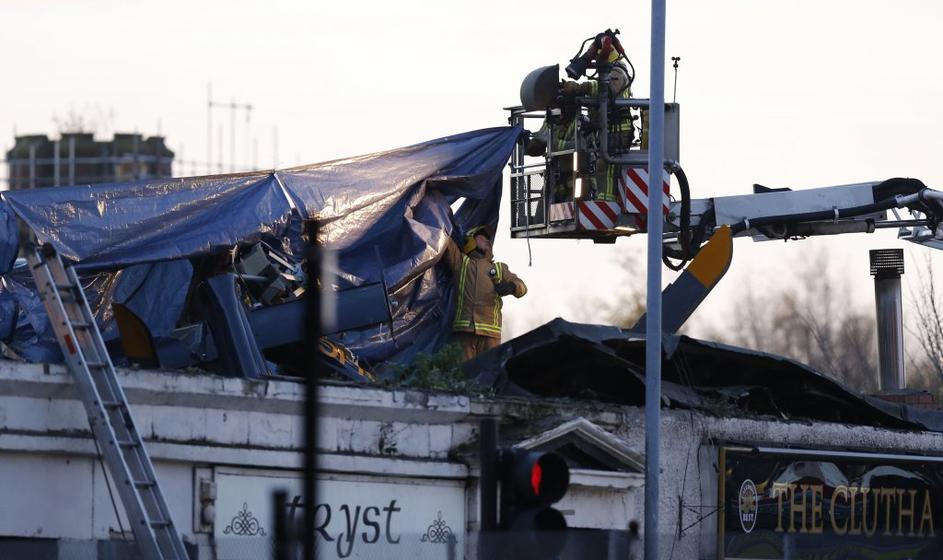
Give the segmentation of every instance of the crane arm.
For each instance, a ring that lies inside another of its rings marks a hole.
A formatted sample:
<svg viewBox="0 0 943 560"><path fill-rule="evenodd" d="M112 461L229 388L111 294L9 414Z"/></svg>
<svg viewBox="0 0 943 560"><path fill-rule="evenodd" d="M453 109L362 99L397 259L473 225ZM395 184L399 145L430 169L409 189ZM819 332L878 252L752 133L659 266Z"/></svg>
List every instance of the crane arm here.
<svg viewBox="0 0 943 560"><path fill-rule="evenodd" d="M749 236L758 241L851 233L870 233L880 228L899 228L898 237L934 248L943 249L943 193L929 188L917 179L891 179L884 181L801 190L769 189L757 185L753 194L690 200L690 214L685 221L681 219L681 202L673 203L668 222L675 229L665 237L676 253L683 252L682 236L692 234L682 230L682 226L713 232L705 245L693 249L692 262L673 283L664 290L663 324L666 332L676 332L704 300L726 272L732 259L732 236ZM631 330L644 332L644 315ZM910 219L901 218L901 211L910 213Z"/></svg>
<svg viewBox="0 0 943 560"><path fill-rule="evenodd" d="M936 231L943 218L943 193L927 187L918 179L894 178L885 181L823 187L803 190L769 189L756 185L752 194L698 199L690 201L690 216L683 221L681 203L673 203L669 217L668 242L679 244L682 236L691 234L681 229L686 220L692 228L698 227L710 232L721 226L729 226L735 237L749 236L758 241L851 233L870 233L882 228L900 228L900 237L915 242L943 248L943 231ZM901 218L902 212L911 214Z"/></svg>

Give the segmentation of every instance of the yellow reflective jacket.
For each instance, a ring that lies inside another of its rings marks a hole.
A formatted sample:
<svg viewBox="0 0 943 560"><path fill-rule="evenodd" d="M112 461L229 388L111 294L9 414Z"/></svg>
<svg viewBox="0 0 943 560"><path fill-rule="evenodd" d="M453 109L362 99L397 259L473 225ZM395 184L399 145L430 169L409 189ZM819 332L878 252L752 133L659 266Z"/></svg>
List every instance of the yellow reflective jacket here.
<svg viewBox="0 0 943 560"><path fill-rule="evenodd" d="M502 321L502 301L495 289L495 284L503 282L513 282L515 289L513 295L518 298L523 297L527 291L525 283L511 272L505 263L495 262L491 253L483 254L476 250L467 255L463 254L457 245L449 238L444 258L452 271L457 295L452 325L452 331L475 333L476 335L500 338ZM493 268L496 276L492 279L489 273Z"/></svg>
<svg viewBox="0 0 943 560"><path fill-rule="evenodd" d="M608 147L611 153L620 154L631 149L635 136L635 127L633 118L627 108L617 109L613 107L611 113L618 116L608 122L609 140ZM579 151L575 167L572 154L556 156L560 180L553 186L554 200L573 198L576 175L586 172L585 152ZM552 137L550 124L546 119L541 127L533 136L533 140L540 140L545 144L549 144L552 150L561 151L575 148L575 117L554 124ZM620 166L599 162L596 167L596 173L592 179L597 199L614 202L618 201L618 179L621 173ZM564 81L560 87L566 94L597 96L599 84L595 79L583 82ZM625 88L618 96L623 99L630 99L632 94L629 88ZM590 108L589 113L591 120L596 121L597 108ZM527 155L541 155L529 151ZM581 195L588 196L584 190Z"/></svg>

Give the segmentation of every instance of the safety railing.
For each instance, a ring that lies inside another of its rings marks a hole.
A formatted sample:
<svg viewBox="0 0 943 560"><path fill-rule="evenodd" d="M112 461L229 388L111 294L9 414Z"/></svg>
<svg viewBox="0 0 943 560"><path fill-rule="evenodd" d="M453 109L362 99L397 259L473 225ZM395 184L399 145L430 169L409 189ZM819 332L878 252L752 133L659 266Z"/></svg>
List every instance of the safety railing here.
<svg viewBox="0 0 943 560"><path fill-rule="evenodd" d="M522 107L510 107L510 124L530 130L537 130L544 126L547 139L546 145L541 154L533 156L526 155L527 139L526 135L520 139L513 152L510 163L511 223L512 232L524 232L546 228L550 221L550 205L553 201L553 192L561 178L556 159L570 154L575 158L580 146L580 119L575 119L573 128L564 132L562 139L566 149L556 149L561 143L556 125L551 121L545 121L547 113L543 111L525 112ZM552 139L557 139L557 147Z"/></svg>

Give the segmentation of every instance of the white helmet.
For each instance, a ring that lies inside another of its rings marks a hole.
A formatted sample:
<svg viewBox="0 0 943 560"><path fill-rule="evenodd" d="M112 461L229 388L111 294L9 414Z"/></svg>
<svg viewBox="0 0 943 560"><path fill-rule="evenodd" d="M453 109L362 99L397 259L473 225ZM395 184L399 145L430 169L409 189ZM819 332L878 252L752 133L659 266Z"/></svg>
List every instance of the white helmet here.
<svg viewBox="0 0 943 560"><path fill-rule="evenodd" d="M629 76L627 71L622 65L614 65L610 73L610 91L612 95L618 95L629 86Z"/></svg>

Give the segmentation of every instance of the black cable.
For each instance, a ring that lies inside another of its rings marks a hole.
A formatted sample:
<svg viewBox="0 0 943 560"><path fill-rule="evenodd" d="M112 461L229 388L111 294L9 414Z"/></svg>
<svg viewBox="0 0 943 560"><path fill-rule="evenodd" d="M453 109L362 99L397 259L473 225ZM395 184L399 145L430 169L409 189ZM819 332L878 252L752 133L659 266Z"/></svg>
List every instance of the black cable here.
<svg viewBox="0 0 943 560"><path fill-rule="evenodd" d="M687 260L682 260L678 263L674 263L669 259L669 255L665 252L662 256L662 261L665 266L671 270L676 272L680 271L684 269L688 262ZM673 256L670 258L678 258L680 257Z"/></svg>
<svg viewBox="0 0 943 560"><path fill-rule="evenodd" d="M622 59L624 59L628 64L632 71L631 75L629 77L629 86L631 86L634 82L636 75L636 71L634 66L631 61L627 56L623 56Z"/></svg>
<svg viewBox="0 0 943 560"><path fill-rule="evenodd" d="M873 187L874 196L887 196L877 202L853 207L789 214L765 216L744 220L731 226L731 231L734 235L753 228L847 218L865 215L898 207L898 196L921 194L915 204L928 209L931 202L921 195L926 186L917 179L891 178ZM695 256L700 245L699 235L690 236L690 191L688 182L681 166L674 165L667 169L677 176L682 194L679 240L681 251L666 248L663 261L671 270L679 271L687 261ZM669 263L668 257L682 260L680 264ZM701 216L701 227L705 222L705 217Z"/></svg>
<svg viewBox="0 0 943 560"><path fill-rule="evenodd" d="M732 234L740 233L748 229L765 226L782 225L794 222L805 222L844 218L859 216L898 207L897 198L890 198L879 202L842 209L837 208L830 210L808 212L792 214L759 217L742 221L731 226Z"/></svg>
<svg viewBox="0 0 943 560"><path fill-rule="evenodd" d="M880 183L872 188L873 196L874 200L881 200L899 195L908 195L917 193L926 188L926 185L917 179L909 178L891 178Z"/></svg>
<svg viewBox="0 0 943 560"><path fill-rule="evenodd" d="M580 58L583 53L584 50L587 43L591 41L595 41L595 40L597 36L595 35L584 40L580 48L577 53L571 60Z"/></svg>
<svg viewBox="0 0 943 560"><path fill-rule="evenodd" d="M691 259L696 253L691 251L690 226L691 202L689 182L681 166L675 162L666 167L668 171L677 177L681 194L680 236L679 237L682 251L686 258Z"/></svg>
<svg viewBox="0 0 943 560"><path fill-rule="evenodd" d="M687 177L680 165L675 162L665 164L666 170L675 175L678 180L681 195L680 228L678 239L682 250L678 251L666 246L662 259L663 264L673 271L681 271L687 264L699 251L704 231L704 227L699 227L699 231L692 234L690 225L691 209L690 187ZM678 263L671 262L669 258L678 259ZM704 225L704 218L700 226Z"/></svg>
<svg viewBox="0 0 943 560"><path fill-rule="evenodd" d="M119 527L123 537L125 536L125 531L119 513L108 476L108 472L105 467L102 457L102 453L97 441L93 435L93 441L95 444L96 451L99 464L102 470L109 496Z"/></svg>

